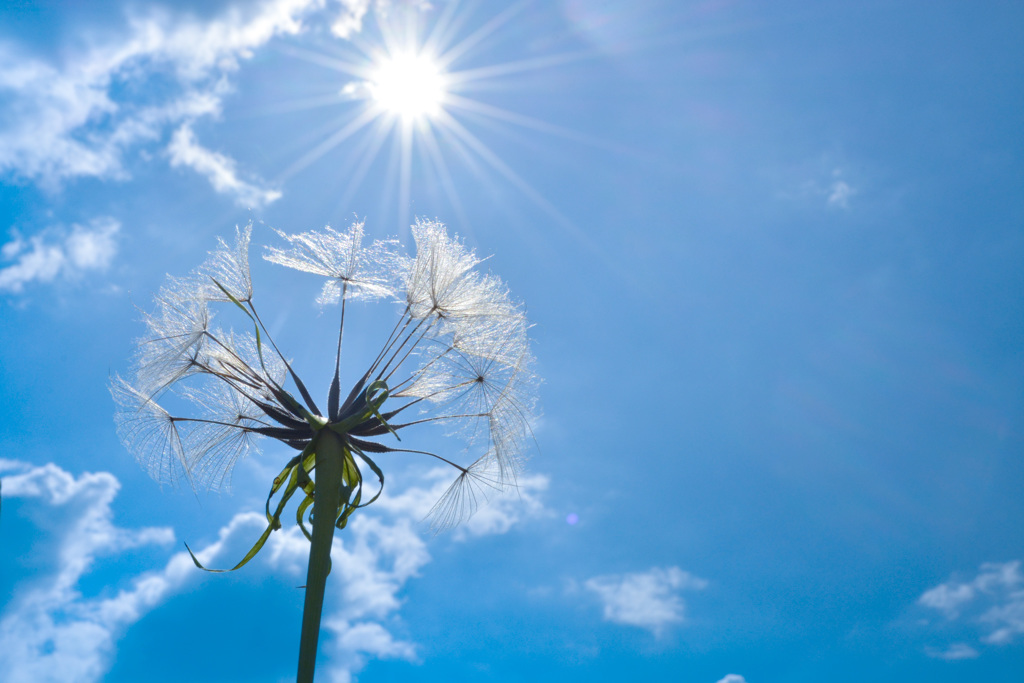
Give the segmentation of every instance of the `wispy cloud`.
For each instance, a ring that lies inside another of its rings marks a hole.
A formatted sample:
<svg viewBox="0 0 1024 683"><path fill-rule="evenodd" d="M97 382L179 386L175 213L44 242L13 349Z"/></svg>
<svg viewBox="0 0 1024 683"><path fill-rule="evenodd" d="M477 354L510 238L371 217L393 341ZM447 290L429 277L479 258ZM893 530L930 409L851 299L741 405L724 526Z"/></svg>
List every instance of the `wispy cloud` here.
<svg viewBox="0 0 1024 683"><path fill-rule="evenodd" d="M331 30L333 34L343 39L348 39L354 34L359 33L362 28L362 22L365 15L369 8L370 0L340 0L341 4L345 7L346 11L339 13L331 25Z"/></svg>
<svg viewBox="0 0 1024 683"><path fill-rule="evenodd" d="M50 575L34 579L0 615L0 667L9 681L99 681L112 663L116 639L148 612L171 599L202 576L185 552L175 553L161 570L122 578L126 587L112 597L84 596L79 581L90 571L94 558L146 544L168 544L175 540L171 528L128 530L113 525L111 505L120 485L108 472L75 476L51 464L37 468L21 462L0 459L4 497L34 499L52 508L45 514L49 520L69 520L55 543L59 549L59 567ZM432 473L426 487L411 486L379 499L383 505L358 516L335 538L321 646L330 679L346 683L371 659L417 660L417 644L396 637L391 631L402 603L401 592L431 559L420 526L422 501L435 493L433 482L440 479ZM265 550L245 571L272 572L292 585L304 575L310 546L297 527L271 535ZM234 562L267 524L263 512L240 512L218 531L216 539L195 553L206 566ZM520 520L544 512L535 494L543 486L530 484L526 495L535 501L519 513L512 510L513 503L495 502L503 511L503 524L483 524L471 534L502 533Z"/></svg>
<svg viewBox="0 0 1024 683"><path fill-rule="evenodd" d="M832 182L829 190L827 205L844 209L849 208L849 199L857 192L849 184L842 180L837 179Z"/></svg>
<svg viewBox="0 0 1024 683"><path fill-rule="evenodd" d="M794 167L776 171L773 175L773 182L777 182L776 175L783 178L784 188L779 191L777 196L782 199L798 203L819 210L846 211L851 210L854 198L861 193L860 182L849 179L849 169L844 165L837 165L831 154L822 158L806 161ZM854 172L857 177L863 174Z"/></svg>
<svg viewBox="0 0 1024 683"><path fill-rule="evenodd" d="M117 234L120 229L120 223L109 216L93 220L88 226L74 225L70 232L54 230L26 239L14 231L12 239L0 248L0 291L20 293L27 284L35 282L50 282L58 278L74 279L89 271L102 271L108 268L117 252Z"/></svg>
<svg viewBox="0 0 1024 683"><path fill-rule="evenodd" d="M728 674L716 683L746 683L745 679L742 675L734 674Z"/></svg>
<svg viewBox="0 0 1024 683"><path fill-rule="evenodd" d="M191 168L208 179L217 192L233 195L238 203L244 206L259 208L281 197L281 192L260 187L256 184L241 180L237 174L235 161L230 158L199 145L191 128L187 123L175 130L168 148L172 167L185 166Z"/></svg>
<svg viewBox="0 0 1024 683"><path fill-rule="evenodd" d="M981 565L975 577L965 580L952 579L928 590L918 599L918 605L938 611L944 615L947 626L969 627L979 633L981 643L992 645L1007 645L1024 633L1024 574L1021 570L1021 560L1002 563L988 563ZM927 651L932 656L948 659L964 659L979 656L977 649L965 643L957 643L945 649Z"/></svg>
<svg viewBox="0 0 1024 683"><path fill-rule="evenodd" d="M9 173L53 189L70 179L85 177L124 180L130 175L125 167L126 152L142 144L158 144L171 129L180 132L171 142L179 148L170 158L203 173L219 192L235 193L241 203L267 202L277 193L237 179L234 160L201 148L193 137L182 141L182 131L199 118L219 115L224 95L230 91L230 77L256 50L276 37L301 33L309 20L336 25L335 34L347 36L359 29L368 4L360 0L325 3L321 0L268 0L257 3L241 3L206 21L153 8L128 17L126 28L89 42L84 48L62 50L62 62L43 60L10 43L0 43L0 95L5 101L0 121L0 173Z"/></svg>
<svg viewBox="0 0 1024 683"><path fill-rule="evenodd" d="M709 583L677 567L661 568L656 567L646 572L599 576L587 580L584 585L587 589L596 594L603 604L603 616L606 621L648 629L658 636L669 625L682 622L685 616L685 604L679 593L684 590L703 590Z"/></svg>
<svg viewBox="0 0 1024 683"><path fill-rule="evenodd" d="M976 649L965 643L954 643L945 648L926 648L926 653L929 657L951 661L977 658L981 655Z"/></svg>

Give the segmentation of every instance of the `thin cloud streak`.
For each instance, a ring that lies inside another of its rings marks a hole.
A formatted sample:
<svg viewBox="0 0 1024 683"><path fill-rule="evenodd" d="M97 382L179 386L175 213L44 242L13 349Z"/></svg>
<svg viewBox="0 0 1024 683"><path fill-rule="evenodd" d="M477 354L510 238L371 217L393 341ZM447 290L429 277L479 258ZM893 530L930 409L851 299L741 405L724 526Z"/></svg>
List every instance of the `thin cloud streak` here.
<svg viewBox="0 0 1024 683"><path fill-rule="evenodd" d="M262 188L256 184L242 180L238 176L235 161L224 155L208 149L198 143L189 124L184 124L175 131L167 148L172 167L188 167L207 178L214 189L220 193L232 195L238 204L244 207L260 208L282 197L281 191Z"/></svg>
<svg viewBox="0 0 1024 683"><path fill-rule="evenodd" d="M953 643L949 647L942 649L926 648L926 654L930 657L950 661L954 661L977 658L981 655L976 649L965 643Z"/></svg>
<svg viewBox="0 0 1024 683"><path fill-rule="evenodd" d="M827 200L828 205L844 209L849 209L849 199L857 192L849 184L841 180L837 180L830 186L830 193Z"/></svg>

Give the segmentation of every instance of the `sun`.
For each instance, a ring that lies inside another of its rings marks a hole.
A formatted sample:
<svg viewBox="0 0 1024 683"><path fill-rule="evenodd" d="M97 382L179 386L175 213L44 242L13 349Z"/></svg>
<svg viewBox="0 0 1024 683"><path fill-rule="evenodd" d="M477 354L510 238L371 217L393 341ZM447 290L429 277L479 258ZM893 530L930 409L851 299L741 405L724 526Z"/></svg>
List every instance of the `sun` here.
<svg viewBox="0 0 1024 683"><path fill-rule="evenodd" d="M463 0L448 0L427 26L427 14L408 3L392 3L403 8L376 15L378 34L351 40L347 48L321 52L287 47L288 53L347 76L339 91L294 104L297 109L311 109L325 104L346 103L346 111L310 134L313 145L282 171L275 181L280 185L349 139L355 139L333 172L346 178L337 206L349 206L379 158L385 158L387 195L397 208L397 229L405 229L411 221L414 180L426 179L446 196L457 215L465 222L465 214L450 164L459 163L488 185L494 185L489 170L511 184L555 221L579 235L578 228L473 131L480 126L507 130L514 126L529 132L555 136L605 148L605 140L587 138L571 130L473 98L474 91L491 91L507 87L502 79L532 72L539 73L581 59L590 53L570 52L531 56L506 62L472 64L476 51L529 4L518 1L488 20L471 19Z"/></svg>
<svg viewBox="0 0 1024 683"><path fill-rule="evenodd" d="M369 84L374 101L382 110L405 120L412 120L433 117L440 112L446 95L444 74L434 59L424 53L404 52L391 55L382 60L375 69Z"/></svg>

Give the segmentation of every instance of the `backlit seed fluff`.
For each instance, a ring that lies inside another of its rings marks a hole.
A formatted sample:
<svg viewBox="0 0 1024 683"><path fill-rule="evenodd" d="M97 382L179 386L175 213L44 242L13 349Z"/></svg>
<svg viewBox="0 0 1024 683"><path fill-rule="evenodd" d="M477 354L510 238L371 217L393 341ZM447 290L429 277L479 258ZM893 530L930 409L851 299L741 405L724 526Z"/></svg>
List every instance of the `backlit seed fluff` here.
<svg viewBox="0 0 1024 683"><path fill-rule="evenodd" d="M277 233L280 242L264 249L265 260L322 278L319 304L341 304L334 375L313 386L301 381L262 323L248 261L253 225L237 229L233 245L221 240L205 262L185 278L170 278L157 295L153 311L144 317L146 334L138 340L133 367L125 380L115 375L111 383L119 438L150 475L162 482L190 481L191 486L217 488L229 483L232 466L267 436L302 452L326 425L341 435L345 444L377 473L371 454L386 468L389 459L420 453L453 466L455 481L432 511L432 526L443 529L464 519L489 492L511 486L532 439L538 381L529 347L529 327L522 309L499 278L480 271L481 259L436 221L418 221L412 228L416 252L407 256L395 240L366 241L362 222L340 232L329 227L297 234ZM378 352L359 361L341 358L341 335L355 333L346 319L346 303L355 300L386 302L398 312L393 328L357 330L379 338ZM427 452L416 442L417 429L436 422L462 443L438 452ZM216 324L224 314L249 327L241 330L222 329ZM315 399L309 388L326 388L326 401ZM355 378L349 388L340 387L340 377Z"/></svg>

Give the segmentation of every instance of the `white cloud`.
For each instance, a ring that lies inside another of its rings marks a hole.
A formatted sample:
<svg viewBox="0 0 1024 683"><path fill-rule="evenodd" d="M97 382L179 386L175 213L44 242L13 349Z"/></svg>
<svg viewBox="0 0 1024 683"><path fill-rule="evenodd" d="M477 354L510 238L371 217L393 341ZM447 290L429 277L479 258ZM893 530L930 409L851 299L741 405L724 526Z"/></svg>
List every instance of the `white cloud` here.
<svg viewBox="0 0 1024 683"><path fill-rule="evenodd" d="M1024 590L1016 590L1008 596L1005 601L992 607L980 616L980 622L991 625L992 629L982 640L988 644L1003 645L1009 643L1024 632Z"/></svg>
<svg viewBox="0 0 1024 683"><path fill-rule="evenodd" d="M370 0L340 0L341 4L345 7L346 11L341 12L332 24L331 29L332 33L340 38L345 39L350 38L352 34L361 32L362 26L362 21L369 7Z"/></svg>
<svg viewBox="0 0 1024 683"><path fill-rule="evenodd" d="M333 23L337 34L346 37L359 29L368 4L360 0L343 0L326 4L321 0L269 0L233 5L218 16L204 21L154 8L130 17L120 35L110 33L88 42L83 48L62 50L63 61L55 64L27 54L14 45L0 42L0 97L5 101L0 117L0 173L11 173L54 189L67 180L82 177L125 180L129 175L124 166L125 152L142 144L158 142L171 129L182 130L199 117L219 115L223 96L230 91L230 74L274 37L300 34L306 27L305 21ZM236 193L242 203L255 204L253 197L266 201L276 193L238 180L233 160L193 145L207 156L194 152L188 161L180 161L205 175L219 191ZM152 79L160 88L143 87Z"/></svg>
<svg viewBox="0 0 1024 683"><path fill-rule="evenodd" d="M746 683L745 679L742 675L734 674L728 674L716 683Z"/></svg>
<svg viewBox="0 0 1024 683"><path fill-rule="evenodd" d="M992 645L1006 645L1024 633L1024 574L1021 570L1021 560L1003 563L987 563L982 565L974 578L964 581L952 579L925 592L918 600L919 605L942 612L948 622L954 622L959 625L967 624L982 629L981 642ZM930 655L948 659L961 659L979 655L975 649L962 642L936 654L929 650Z"/></svg>
<svg viewBox="0 0 1024 683"><path fill-rule="evenodd" d="M430 559L425 542L413 529L409 519L399 519L389 523L369 515L359 515L335 537L332 552L332 570L328 580L319 649L326 661L324 668L334 681L346 682L372 658L395 658L416 661L416 646L412 643L395 638L385 625L396 617L402 602L398 594ZM259 566L290 575L294 581L305 577L310 544L296 527L271 534L264 549L246 570L259 571ZM262 532L267 522L263 513L251 512L238 514L221 530L217 541L196 554L204 565L209 566L219 558L246 552L241 544Z"/></svg>
<svg viewBox="0 0 1024 683"><path fill-rule="evenodd" d="M827 158L801 164L797 169L787 172L796 177L787 183L788 189L779 192L778 197L818 207L823 205L827 209L849 210L852 198L860 193L859 189L844 177L844 168L830 164Z"/></svg>
<svg viewBox="0 0 1024 683"><path fill-rule="evenodd" d="M332 580L340 581L342 585L332 590L341 591L343 602L340 608L324 619L324 628L336 637L333 642L321 646L332 648L331 681L349 683L352 674L362 669L369 657L416 660L416 646L394 638L384 624L400 607L399 591L430 559L425 543L417 531L435 503L451 484L451 469L438 469L427 471L421 479L425 485L407 487L395 493L389 483L372 509L390 515L390 522L367 515L356 517L336 541L332 557ZM520 522L548 514L539 496L548 488L548 478L538 474L520 477L518 490L495 496L472 517L453 531L451 539L463 542L475 537L504 533ZM309 546L296 529L292 534L292 561L305 563Z"/></svg>
<svg viewBox="0 0 1024 683"><path fill-rule="evenodd" d="M662 568L655 567L646 572L594 577L585 581L584 586L598 596L603 604L603 616L606 621L645 628L658 635L670 624L683 622L685 614L685 605L679 593L684 590L703 590L708 582L676 567Z"/></svg>
<svg viewBox="0 0 1024 683"><path fill-rule="evenodd" d="M113 525L111 504L119 488L117 480L109 473L85 473L77 478L52 464L34 468L13 461L0 461L0 472L15 471L3 479L3 495L8 498L35 498L56 509L51 515L66 521L66 525L57 542L59 567L54 574L32 581L27 588L19 588L0 618L0 668L10 682L83 681L97 680L108 667L117 634L162 599L180 572L165 571L162 575L144 575L134 578L132 586L109 598L83 597L78 586L80 578L89 571L96 557L147 544L168 544L174 541L173 531L166 528L123 529Z"/></svg>
<svg viewBox="0 0 1024 683"><path fill-rule="evenodd" d="M843 170L837 167L832 170L832 177L831 182L819 193L827 196L826 203L827 207L848 210L850 199L859 192L842 178Z"/></svg>
<svg viewBox="0 0 1024 683"><path fill-rule="evenodd" d="M835 180L830 187L827 202L829 206L845 209L849 208L849 200L857 191L843 180Z"/></svg>
<svg viewBox="0 0 1024 683"><path fill-rule="evenodd" d="M975 588L969 584L958 584L950 582L946 584L942 584L925 592L917 601L921 605L942 611L950 618L955 618L958 614L960 607L971 602L976 594Z"/></svg>
<svg viewBox="0 0 1024 683"><path fill-rule="evenodd" d="M926 653L931 657L951 661L977 658L980 654L976 649L964 643L954 643L944 649L940 649L926 648Z"/></svg>
<svg viewBox="0 0 1024 683"><path fill-rule="evenodd" d="M106 217L93 220L88 226L74 225L69 234L48 234L37 235L27 240L15 232L11 240L0 248L0 259L14 262L0 268L0 291L21 292L25 285L34 282L50 282L58 278L73 279L88 271L102 271L108 268L117 252L116 236L120 228L120 223L112 218Z"/></svg>
<svg viewBox="0 0 1024 683"><path fill-rule="evenodd" d="M174 132L167 149L173 167L184 166L189 167L207 178L217 192L233 195L238 203L244 206L259 208L280 198L282 192L261 188L255 184L238 179L235 160L203 147L197 143L193 132L188 124L184 124Z"/></svg>
<svg viewBox="0 0 1024 683"><path fill-rule="evenodd" d="M329 678L337 683L346 683L372 658L417 661L416 644L395 637L388 628L403 604L399 594L431 559L423 535L421 522L450 483L451 470L438 469L427 472L422 478L424 485L407 487L393 493L391 482L379 499L365 513L356 515L345 530L336 536L332 553L332 569L327 590L328 604L325 608L320 650L329 657ZM548 479L541 474L520 478L520 495L498 496L455 532L452 540L465 541L472 537L504 533L520 521L547 514L538 496L547 487ZM305 576L309 545L297 528L274 533L268 542L267 560L272 567L285 570L297 576ZM251 513L253 522L257 527L265 523L262 514ZM483 514L483 521L473 524Z"/></svg>
<svg viewBox="0 0 1024 683"><path fill-rule="evenodd" d="M83 596L79 583L98 555L115 553L146 544L171 544L175 536L170 528L121 529L113 525L111 505L120 485L110 473L84 473L77 478L53 464L34 467L22 462L0 459L4 497L36 499L53 508L45 513L46 519L69 521L57 540L59 566L52 574L34 578L0 614L0 667L9 681L99 681L111 664L117 638L137 620L202 576L186 552L174 553L162 569L124 578L125 587L112 597ZM336 682L347 683L371 658L417 660L416 644L395 637L389 629L397 622L403 588L431 560L423 535L417 531L423 499L435 493L434 474L425 488L411 486L379 502L392 501L357 515L335 539L321 637L325 673ZM295 527L272 534L263 550L245 571L285 574L289 583L305 575L309 544ZM206 566L233 563L267 524L263 512L246 512L235 515L217 534L217 539L195 553ZM511 503L502 506L502 524L486 523L473 534L503 533L520 519L544 510L531 492L525 512L515 512Z"/></svg>

